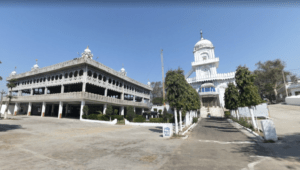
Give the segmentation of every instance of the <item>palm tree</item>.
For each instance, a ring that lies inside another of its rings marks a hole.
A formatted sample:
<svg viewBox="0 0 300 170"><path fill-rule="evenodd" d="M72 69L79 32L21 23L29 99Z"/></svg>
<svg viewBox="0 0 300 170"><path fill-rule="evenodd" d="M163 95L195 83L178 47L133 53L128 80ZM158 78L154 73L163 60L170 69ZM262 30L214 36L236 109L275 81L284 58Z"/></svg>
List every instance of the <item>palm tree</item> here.
<svg viewBox="0 0 300 170"><path fill-rule="evenodd" d="M6 87L10 89L9 95L8 93L7 98L9 99L8 102L4 115L4 119L7 119L7 114L10 102L11 102L12 98L14 98L14 96L12 94L12 88L16 87L16 86L15 82L18 80L14 79L13 79L9 81L6 86L8 86Z"/></svg>

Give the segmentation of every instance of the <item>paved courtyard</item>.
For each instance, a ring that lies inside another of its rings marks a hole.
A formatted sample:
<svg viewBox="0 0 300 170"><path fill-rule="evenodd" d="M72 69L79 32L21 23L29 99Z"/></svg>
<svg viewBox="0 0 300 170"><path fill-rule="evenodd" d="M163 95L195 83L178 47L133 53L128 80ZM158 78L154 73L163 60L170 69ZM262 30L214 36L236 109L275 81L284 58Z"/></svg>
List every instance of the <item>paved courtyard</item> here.
<svg viewBox="0 0 300 170"><path fill-rule="evenodd" d="M232 126L224 119L202 119L192 131L188 133L189 138L185 140L179 139L165 139L161 137L162 133L160 127L147 127L116 125L108 125L93 123L83 122L73 119L61 119L45 117L43 118L35 116L16 116L16 120L0 120L0 160L1 170L20 169L127 169L169 169L194 169L209 170L213 169L244 170L269 170L300 169L300 130L298 130L300 124L298 107L282 105L269 105L271 117L274 121L278 134L281 139L276 143L256 143Z"/></svg>
<svg viewBox="0 0 300 170"><path fill-rule="evenodd" d="M173 152L183 141L179 139L172 140L162 138L161 128L152 127L141 127L118 125L108 125L93 123L82 122L78 120L50 118L46 117L42 118L33 116L29 117L23 116L16 116L16 120L0 120L0 160L1 170L22 169L117 169L159 169L168 159Z"/></svg>

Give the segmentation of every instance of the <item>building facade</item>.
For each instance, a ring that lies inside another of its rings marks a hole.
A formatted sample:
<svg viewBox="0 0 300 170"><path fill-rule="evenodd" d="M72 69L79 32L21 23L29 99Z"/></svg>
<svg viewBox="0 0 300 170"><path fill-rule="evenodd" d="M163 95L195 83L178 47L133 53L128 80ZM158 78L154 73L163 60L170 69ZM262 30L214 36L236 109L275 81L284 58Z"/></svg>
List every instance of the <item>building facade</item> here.
<svg viewBox="0 0 300 170"><path fill-rule="evenodd" d="M31 71L19 74L13 71L6 81L16 80L16 87L9 91L14 97L8 107L7 103L8 99L4 97L4 103L1 108L2 115L7 106L10 114L21 114L47 116L55 116L59 118L65 117L82 118L84 105L88 105L90 109L89 114L101 111L105 115L107 106L112 104L114 112L115 110L121 115L126 115L126 106L133 106L137 114L141 113L149 107L150 93L152 90L148 82L148 85L141 83L126 76L124 67L119 71L114 70L94 60L93 55L88 47L81 55L81 57L54 65L41 68L35 64Z"/></svg>
<svg viewBox="0 0 300 170"><path fill-rule="evenodd" d="M195 44L193 54L194 52L194 62L191 63L192 67L191 69L185 77L188 83L195 89L196 89L200 96L201 102L201 116L205 118L209 112L212 116L221 117L223 116L225 103L224 102L224 94L227 87L228 83L232 82L235 83L235 72L225 73L217 73L217 69L219 65L219 58L215 57L214 47L212 43L208 40L203 38L201 30L201 39ZM192 78L188 78L194 71L196 76Z"/></svg>

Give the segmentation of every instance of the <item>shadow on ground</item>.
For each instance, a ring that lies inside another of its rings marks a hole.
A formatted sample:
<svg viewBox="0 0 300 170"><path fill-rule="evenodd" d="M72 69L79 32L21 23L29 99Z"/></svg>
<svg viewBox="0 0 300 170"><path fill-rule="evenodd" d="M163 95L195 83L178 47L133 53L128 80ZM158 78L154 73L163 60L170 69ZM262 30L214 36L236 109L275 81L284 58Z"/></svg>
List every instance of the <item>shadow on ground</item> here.
<svg viewBox="0 0 300 170"><path fill-rule="evenodd" d="M295 159L296 161L300 161L300 133L296 133L291 135L281 136L277 142L275 143L260 143L257 145L250 145L239 148L236 148L234 152L245 152L261 156L268 156L277 159L282 159L286 158Z"/></svg>
<svg viewBox="0 0 300 170"><path fill-rule="evenodd" d="M14 125L4 124L0 124L0 132L5 132L6 131L18 129L22 129L22 126L18 125Z"/></svg>
<svg viewBox="0 0 300 170"><path fill-rule="evenodd" d="M155 127L155 129L149 129L150 131L158 133L163 133L162 128L163 127Z"/></svg>

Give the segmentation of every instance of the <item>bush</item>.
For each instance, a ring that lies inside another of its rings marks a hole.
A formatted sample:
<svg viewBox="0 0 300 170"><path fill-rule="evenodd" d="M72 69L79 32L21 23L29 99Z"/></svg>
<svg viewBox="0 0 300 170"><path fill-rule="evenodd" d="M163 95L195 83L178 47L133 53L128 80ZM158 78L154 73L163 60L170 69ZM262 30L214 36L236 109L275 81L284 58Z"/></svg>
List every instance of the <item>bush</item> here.
<svg viewBox="0 0 300 170"><path fill-rule="evenodd" d="M87 119L87 115L82 115L83 120L84 119Z"/></svg>
<svg viewBox="0 0 300 170"><path fill-rule="evenodd" d="M154 108L154 111L157 112L157 108Z"/></svg>
<svg viewBox="0 0 300 170"><path fill-rule="evenodd" d="M164 123L165 122L163 118L150 118L149 121L155 123Z"/></svg>
<svg viewBox="0 0 300 170"><path fill-rule="evenodd" d="M230 111L226 111L224 112L225 118L227 118L231 117L231 115Z"/></svg>
<svg viewBox="0 0 300 170"><path fill-rule="evenodd" d="M134 108L131 106L127 106L127 117L126 118L130 121L132 121L136 116L135 111L134 113Z"/></svg>
<svg viewBox="0 0 300 170"><path fill-rule="evenodd" d="M98 120L97 116L99 115L96 114L90 114L89 116L88 114L88 119L97 120Z"/></svg>
<svg viewBox="0 0 300 170"><path fill-rule="evenodd" d="M124 116L122 115L114 115L110 118L113 120L113 119L122 120L124 119Z"/></svg>
<svg viewBox="0 0 300 170"><path fill-rule="evenodd" d="M198 122L198 118L193 118L193 123L197 123Z"/></svg>
<svg viewBox="0 0 300 170"><path fill-rule="evenodd" d="M254 131L253 125L252 124L248 122L247 118L241 117L240 117L238 121L236 118L232 117L232 120L247 128L248 128Z"/></svg>
<svg viewBox="0 0 300 170"><path fill-rule="evenodd" d="M162 112L161 108L159 111L158 109L159 114L163 113Z"/></svg>
<svg viewBox="0 0 300 170"><path fill-rule="evenodd" d="M110 119L110 117L106 115L100 114L98 114L97 117L98 120L109 121Z"/></svg>
<svg viewBox="0 0 300 170"><path fill-rule="evenodd" d="M143 116L139 115L137 115L136 118L133 119L133 122L145 122L146 120Z"/></svg>

